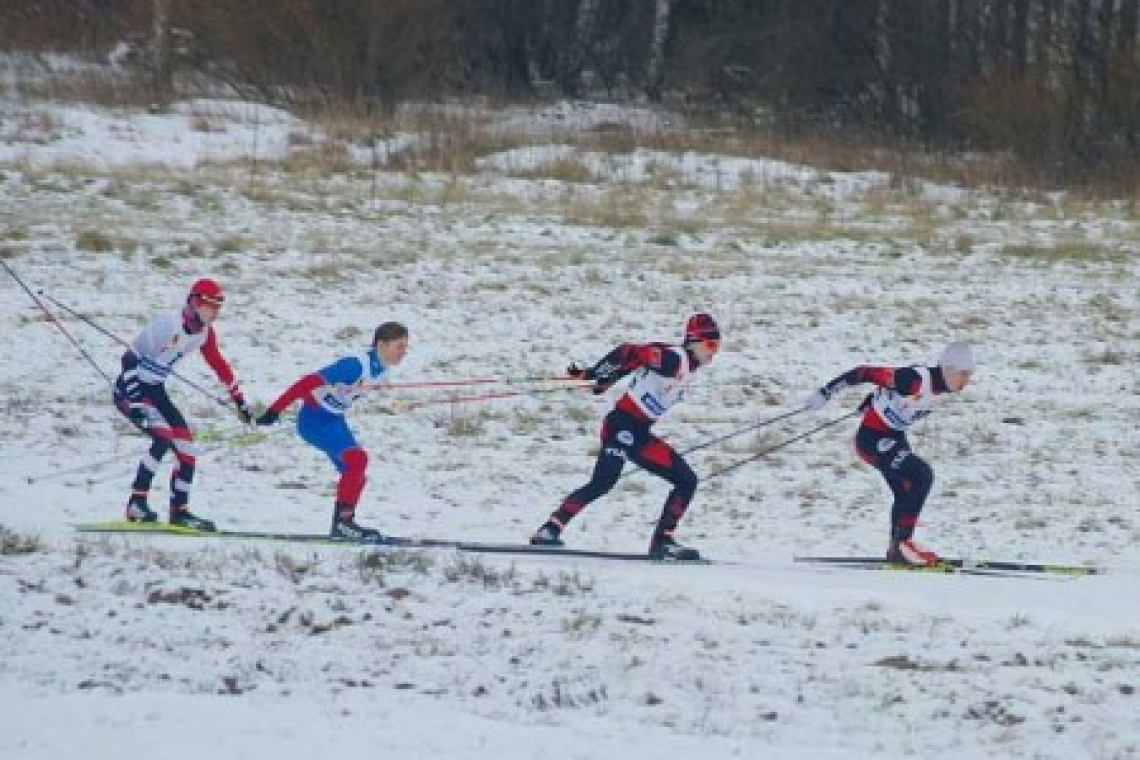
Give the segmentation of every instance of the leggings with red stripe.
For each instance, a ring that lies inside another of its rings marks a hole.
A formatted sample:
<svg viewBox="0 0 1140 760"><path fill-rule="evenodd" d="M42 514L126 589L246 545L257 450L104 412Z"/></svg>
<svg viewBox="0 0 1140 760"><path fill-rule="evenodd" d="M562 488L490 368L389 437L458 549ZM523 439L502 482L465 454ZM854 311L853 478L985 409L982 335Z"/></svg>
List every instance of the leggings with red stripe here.
<svg viewBox="0 0 1140 760"><path fill-rule="evenodd" d="M654 540L674 530L691 502L698 484L697 476L685 461L666 442L652 434L650 424L616 409L607 414L601 430L601 446L591 480L585 485L569 495L552 515L552 519L563 526L588 505L610 491L618 480L627 460L670 482L674 486L667 498L654 535Z"/></svg>
<svg viewBox="0 0 1140 760"><path fill-rule="evenodd" d="M904 433L900 432L884 433L862 425L856 433L855 446L859 456L880 471L887 482L894 497L891 514L891 526L892 538L902 540L910 539L913 535L918 519L934 481L933 471L929 464L913 452Z"/></svg>
<svg viewBox="0 0 1140 760"><path fill-rule="evenodd" d="M170 477L170 507L175 510L186 508L195 473L198 448L194 441L193 433L181 412L169 398L163 385L153 385L143 384L142 389L142 408L148 420L148 427L141 430L151 437L151 444L147 452L140 460L132 486L133 493L145 496L150 488L158 467L165 454L173 449L177 462ZM129 419L130 405L118 387L113 396L117 409Z"/></svg>

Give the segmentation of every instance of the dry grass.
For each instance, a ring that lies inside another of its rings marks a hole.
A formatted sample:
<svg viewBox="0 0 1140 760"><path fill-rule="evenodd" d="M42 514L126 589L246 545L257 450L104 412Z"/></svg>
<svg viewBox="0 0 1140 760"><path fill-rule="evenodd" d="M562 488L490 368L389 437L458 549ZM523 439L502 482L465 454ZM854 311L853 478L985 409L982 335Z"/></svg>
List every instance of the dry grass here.
<svg viewBox="0 0 1140 760"><path fill-rule="evenodd" d="M10 556L31 554L39 551L44 547L40 537L13 532L5 527L0 527L0 556Z"/></svg>
<svg viewBox="0 0 1140 760"><path fill-rule="evenodd" d="M1060 262L1098 262L1125 263L1130 257L1128 251L1118 248L1111 248L1095 242L1071 241L1057 240L1046 244L1022 243L1005 245L1000 249L1002 254L1011 258L1031 261L1046 264Z"/></svg>

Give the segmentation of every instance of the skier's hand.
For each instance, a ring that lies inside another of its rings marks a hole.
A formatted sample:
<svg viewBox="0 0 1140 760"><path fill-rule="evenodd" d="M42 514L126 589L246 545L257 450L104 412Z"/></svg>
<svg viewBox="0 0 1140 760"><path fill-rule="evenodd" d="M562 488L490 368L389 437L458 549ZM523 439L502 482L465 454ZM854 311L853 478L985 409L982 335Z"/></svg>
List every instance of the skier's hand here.
<svg viewBox="0 0 1140 760"><path fill-rule="evenodd" d="M119 386L125 398L133 404L141 402L143 399L141 382L138 377L136 370L131 370L121 375L121 381Z"/></svg>
<svg viewBox="0 0 1140 760"><path fill-rule="evenodd" d="M239 397L234 399L236 411L239 417L244 424L249 425L253 423L253 414L250 408L244 398Z"/></svg>
<svg viewBox="0 0 1140 760"><path fill-rule="evenodd" d="M594 373L592 369L579 362L572 362L567 368L566 372L571 377L589 381L594 380Z"/></svg>
<svg viewBox="0 0 1140 760"><path fill-rule="evenodd" d="M280 419L280 413L268 408L267 410L257 417L255 421L258 426L269 426L274 424Z"/></svg>
<svg viewBox="0 0 1140 760"><path fill-rule="evenodd" d="M604 393L616 382L622 377L621 368L618 366L609 362L603 362L590 371L594 384L592 391L596 396Z"/></svg>
<svg viewBox="0 0 1140 760"><path fill-rule="evenodd" d="M150 425L150 419L141 405L132 405L128 412L127 416L132 423L143 432L148 432Z"/></svg>
<svg viewBox="0 0 1140 760"><path fill-rule="evenodd" d="M823 408L828 402L830 397L822 388L814 392L802 402L802 408L808 411L815 412Z"/></svg>

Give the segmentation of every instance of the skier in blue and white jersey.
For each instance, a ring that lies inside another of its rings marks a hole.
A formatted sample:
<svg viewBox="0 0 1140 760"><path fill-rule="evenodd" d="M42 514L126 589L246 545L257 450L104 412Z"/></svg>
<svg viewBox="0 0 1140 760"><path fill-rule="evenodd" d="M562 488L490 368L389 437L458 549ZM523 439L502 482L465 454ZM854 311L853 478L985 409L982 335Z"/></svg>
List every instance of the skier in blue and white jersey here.
<svg viewBox="0 0 1140 760"><path fill-rule="evenodd" d="M357 355L345 356L316 372L304 376L283 392L256 421L258 425L274 425L287 407L297 401L303 401L297 419L297 431L304 441L325 453L340 474L337 485L330 533L333 537L366 542L382 542L385 538L379 531L361 526L355 522L356 508L365 485L368 455L356 440L347 423L346 416L352 405L383 380L389 368L399 365L406 353L408 345L408 329L398 322L385 322L375 330L372 349Z"/></svg>
<svg viewBox="0 0 1140 760"><path fill-rule="evenodd" d="M933 413L935 396L962 391L970 381L975 365L972 347L966 342L953 342L942 351L937 367L910 366L906 367L858 366L838 376L807 398L804 407L812 411L820 409L837 393L846 388L867 383L878 387L859 407L865 413L855 436L855 448L859 457L877 469L888 483L894 498L891 514L891 535L886 557L888 561L901 564L934 565L940 559L935 552L916 543L913 538L919 517L934 481L933 469L911 449L906 433L914 424Z"/></svg>

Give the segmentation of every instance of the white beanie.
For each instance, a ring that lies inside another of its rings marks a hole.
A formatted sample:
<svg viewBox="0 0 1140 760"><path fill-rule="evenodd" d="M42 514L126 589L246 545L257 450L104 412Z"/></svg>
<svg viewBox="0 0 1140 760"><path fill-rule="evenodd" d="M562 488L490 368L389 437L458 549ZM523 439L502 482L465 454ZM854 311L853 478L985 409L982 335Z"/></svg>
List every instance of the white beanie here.
<svg viewBox="0 0 1140 760"><path fill-rule="evenodd" d="M968 342L952 342L945 347L939 359L939 364L942 368L952 370L973 371L976 365L972 349Z"/></svg>

